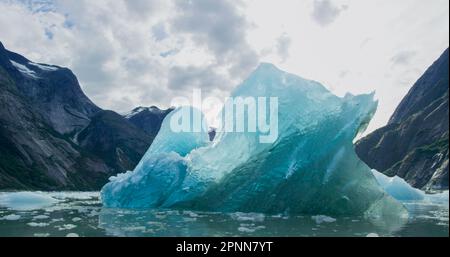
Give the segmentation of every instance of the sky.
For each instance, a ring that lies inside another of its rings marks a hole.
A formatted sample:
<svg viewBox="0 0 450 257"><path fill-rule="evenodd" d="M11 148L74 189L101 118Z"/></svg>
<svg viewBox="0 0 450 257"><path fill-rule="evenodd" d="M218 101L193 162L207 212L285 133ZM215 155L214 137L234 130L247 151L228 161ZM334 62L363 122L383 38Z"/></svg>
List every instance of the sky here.
<svg viewBox="0 0 450 257"><path fill-rule="evenodd" d="M269 62L286 71L321 83L336 95L368 93L375 91L379 104L378 110L369 127L368 132L386 124L396 107L413 84L449 45L449 1L443 0L182 0L0 0L0 41L10 50L21 54L35 62L52 64L70 68L76 75L86 95L102 108L124 113L138 106L150 106L169 107L174 97L191 95L194 88L202 89L203 96L225 97L262 62Z"/></svg>

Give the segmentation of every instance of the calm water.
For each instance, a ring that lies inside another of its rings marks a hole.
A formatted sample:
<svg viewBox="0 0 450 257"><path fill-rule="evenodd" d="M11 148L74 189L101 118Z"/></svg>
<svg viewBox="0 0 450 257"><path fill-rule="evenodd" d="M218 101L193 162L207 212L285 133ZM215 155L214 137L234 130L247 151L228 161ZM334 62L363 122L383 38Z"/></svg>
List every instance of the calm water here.
<svg viewBox="0 0 450 257"><path fill-rule="evenodd" d="M449 210L448 203L415 202L404 202L410 213L410 218L384 221L369 221L359 217L346 217L336 218L324 216L285 216L279 215L273 216L251 213L235 213L229 214L186 211L160 210L136 210L108 209L102 208L98 193L94 192L77 193L65 192L56 193L38 193L44 195L44 199L32 200L10 198L11 193L0 193L0 236L140 236L365 236L449 236Z"/></svg>

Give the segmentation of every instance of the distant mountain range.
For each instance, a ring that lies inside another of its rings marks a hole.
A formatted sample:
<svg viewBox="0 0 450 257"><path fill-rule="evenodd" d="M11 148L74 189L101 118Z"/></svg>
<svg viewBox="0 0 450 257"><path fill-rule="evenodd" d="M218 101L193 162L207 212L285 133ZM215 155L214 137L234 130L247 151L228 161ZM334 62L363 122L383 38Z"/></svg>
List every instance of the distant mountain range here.
<svg viewBox="0 0 450 257"><path fill-rule="evenodd" d="M134 168L150 145L159 130L163 119L171 110L160 110L156 107L141 108L132 115L122 116L112 111L103 110L95 105L82 91L76 77L69 69L51 65L35 63L18 54L8 51L0 42L0 189L61 190L97 190L106 183L110 176Z"/></svg>
<svg viewBox="0 0 450 257"><path fill-rule="evenodd" d="M397 108L386 126L379 129L357 142L355 148L359 157L371 167L390 176L396 175L403 178L414 187L430 191L448 189L449 154L449 51L448 48L413 86Z"/></svg>
<svg viewBox="0 0 450 257"><path fill-rule="evenodd" d="M0 42L0 190L98 190L107 182L109 177L118 173L134 169L156 136L163 120L174 109L162 110L156 107L139 107L124 115L99 108L82 91L76 77L69 69L51 65L35 63L18 54L8 51ZM390 176L398 175L414 186L428 191L448 189L448 130L449 124L448 113L449 69L448 50L441 56L416 83L398 107L387 125L379 129L356 143L355 147L359 157L371 167ZM213 128L210 132L211 141L216 135Z"/></svg>

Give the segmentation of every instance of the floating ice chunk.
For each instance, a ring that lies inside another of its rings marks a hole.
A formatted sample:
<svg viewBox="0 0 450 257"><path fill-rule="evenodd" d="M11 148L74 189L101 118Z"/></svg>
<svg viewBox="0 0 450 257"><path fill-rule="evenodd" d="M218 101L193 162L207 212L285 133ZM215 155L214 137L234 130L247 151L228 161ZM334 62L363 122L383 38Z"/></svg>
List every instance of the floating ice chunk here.
<svg viewBox="0 0 450 257"><path fill-rule="evenodd" d="M137 166L134 171L129 171L110 178L110 182L102 188L101 194L101 198L104 204L109 207L132 207L136 208L145 207L159 206L163 203L178 200L173 198L169 199L170 194L165 193L170 192L174 195L178 193L183 194L183 188L191 186L198 187L200 183L194 178L189 178L192 180L189 185L185 179L189 160L183 157L195 149L205 146L210 143L206 124L200 132L183 132L177 133L172 130L171 125L172 117L178 113L186 111L191 113L191 118L196 113L204 120L202 114L194 108L190 107L180 107L169 114L164 120L160 131L147 152ZM186 186L180 189L180 183L184 182ZM149 167L156 167L153 171L149 173ZM142 181L146 181L154 186L149 186ZM127 194L121 194L126 191L130 192ZM157 169L157 167L165 167L162 169Z"/></svg>
<svg viewBox="0 0 450 257"><path fill-rule="evenodd" d="M375 170L371 170L373 174L382 188L389 194L393 197L398 200L423 200L425 195L421 190L414 188L401 178L397 176L389 177Z"/></svg>
<svg viewBox="0 0 450 257"><path fill-rule="evenodd" d="M434 194L429 194L425 195L425 199L431 202L443 204L448 206L449 204L449 192L448 190L443 192Z"/></svg>
<svg viewBox="0 0 450 257"><path fill-rule="evenodd" d="M396 199L402 201L421 200L439 203L448 204L449 198L449 192L445 191L440 193L432 194L428 194L418 189L414 188L410 185L403 179L397 176L389 177L375 170L371 170L373 174L382 188L389 194Z"/></svg>
<svg viewBox="0 0 450 257"><path fill-rule="evenodd" d="M102 200L103 204L109 207L114 207L143 208L147 207L158 206L166 200L167 195L165 192L178 189L178 185L186 175L186 169L187 165L185 159L176 153L167 153L157 154L148 157L140 162L147 167L156 167L161 166L165 169L156 169L152 172L147 172L147 170L142 168L138 168L133 172L130 171L126 173L110 179L112 181L102 188ZM146 186L140 181L147 181L154 186ZM126 191L133 192L127 195L122 193Z"/></svg>
<svg viewBox="0 0 450 257"><path fill-rule="evenodd" d="M198 218L203 216L192 211L183 211L183 214L186 215L187 215L192 218Z"/></svg>
<svg viewBox="0 0 450 257"><path fill-rule="evenodd" d="M26 66L16 62L12 60L10 60L11 64L16 68L23 74L27 76L32 78L37 79L39 78L34 71L31 70L27 67Z"/></svg>
<svg viewBox="0 0 450 257"><path fill-rule="evenodd" d="M14 192L12 193L0 193L0 206L4 206L11 209L18 210L29 210L42 209L53 205L59 201L44 193L40 192Z"/></svg>
<svg viewBox="0 0 450 257"><path fill-rule="evenodd" d="M115 177L102 189L101 197L105 207L143 208L156 207L228 212L291 213L319 214L336 216L343 215L363 215L374 216L407 215L406 209L381 189L368 167L356 156L352 141L367 125L376 110L377 102L373 100L373 94L354 96L349 94L344 97L335 96L319 83L286 73L269 64L263 64L232 93L232 97L278 97L278 139L272 143L260 143L261 132L218 132L213 143L208 143L207 131L197 134L173 132L168 125L171 114L166 118L157 137L135 170ZM235 120L249 119L247 114L235 112ZM226 118L222 127L227 126Z"/></svg>
<svg viewBox="0 0 450 257"><path fill-rule="evenodd" d="M332 223L336 221L336 219L325 215L315 215L317 216L312 216L312 218L317 224L326 223Z"/></svg>
<svg viewBox="0 0 450 257"><path fill-rule="evenodd" d="M48 233L34 233L33 236L36 237L48 237L51 235Z"/></svg>
<svg viewBox="0 0 450 257"><path fill-rule="evenodd" d="M72 192L69 191L65 192L52 192L48 193L48 195L56 199L61 200L65 200L69 199L76 200L90 200L95 199L99 197L99 192Z"/></svg>
<svg viewBox="0 0 450 257"><path fill-rule="evenodd" d="M67 237L79 237L79 235L75 233L70 233L65 236Z"/></svg>
<svg viewBox="0 0 450 257"><path fill-rule="evenodd" d="M378 237L380 236L376 233L369 233L369 235L368 233L366 237Z"/></svg>
<svg viewBox="0 0 450 257"><path fill-rule="evenodd" d="M230 215L232 219L239 221L248 221L259 222L263 222L265 218L265 215L261 213L245 213L238 212L234 213L231 213Z"/></svg>
<svg viewBox="0 0 450 257"><path fill-rule="evenodd" d="M76 228L77 226L73 224L65 224L61 226L57 226L58 230L62 231L63 230L70 230Z"/></svg>
<svg viewBox="0 0 450 257"><path fill-rule="evenodd" d="M98 216L99 212L95 210L93 210L88 214L86 215L89 217L93 217Z"/></svg>
<svg viewBox="0 0 450 257"><path fill-rule="evenodd" d="M241 224L239 228L238 226L238 230L239 232L248 233L253 233L259 230L265 229L267 227L263 226L255 226L247 224Z"/></svg>
<svg viewBox="0 0 450 257"><path fill-rule="evenodd" d="M45 223L41 222L39 223L35 222L31 222L26 224L32 227L45 227L49 225L49 223Z"/></svg>
<svg viewBox="0 0 450 257"><path fill-rule="evenodd" d="M0 220L4 220L13 221L18 220L22 217L19 215L15 214L11 214L9 215L5 215L7 216L0 217Z"/></svg>

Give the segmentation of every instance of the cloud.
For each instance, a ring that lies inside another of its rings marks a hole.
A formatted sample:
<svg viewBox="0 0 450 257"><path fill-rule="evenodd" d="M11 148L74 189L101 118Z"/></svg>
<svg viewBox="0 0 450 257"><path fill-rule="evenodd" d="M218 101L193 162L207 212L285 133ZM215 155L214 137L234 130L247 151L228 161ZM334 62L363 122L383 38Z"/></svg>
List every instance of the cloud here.
<svg viewBox="0 0 450 257"><path fill-rule="evenodd" d="M116 101L121 102L120 107L124 106L127 101L134 105L168 104L173 97L192 89L192 87L198 87L210 92L228 92L242 79L257 66L259 56L246 41L247 32L251 27L234 2L227 0L209 1L205 0L187 1L174 0L169 3L165 1L114 1L98 0L92 5L92 1L70 2L60 0L58 7L74 25L72 29L83 41L77 40L75 47L76 55L71 66L81 79L88 94L108 108L116 108ZM119 92L123 92L129 96L125 100Z"/></svg>
<svg viewBox="0 0 450 257"><path fill-rule="evenodd" d="M156 0L126 0L124 2L127 9L132 15L136 17L136 19L140 20L143 18L145 19L152 15L157 11L159 10L160 5L160 1Z"/></svg>
<svg viewBox="0 0 450 257"><path fill-rule="evenodd" d="M187 89L200 88L207 93L213 89L222 88L229 83L224 76L220 75L214 71L214 67L205 67L189 66L185 67L179 66L175 66L170 69L168 77L168 87L175 90L183 90Z"/></svg>
<svg viewBox="0 0 450 257"><path fill-rule="evenodd" d="M391 58L391 62L392 62L394 66L399 65L409 65L415 56L417 52L413 51L406 50L398 53Z"/></svg>
<svg viewBox="0 0 450 257"><path fill-rule="evenodd" d="M218 1L200 0L192 1L174 0L178 15L172 20L171 24L173 31L186 34L197 44L204 47L213 54L216 64L230 66L229 71L231 76L244 76L251 70L257 66L259 59L258 55L249 45L246 40L246 32L251 26L244 16L239 13L238 6L243 4L239 1L222 0Z"/></svg>
<svg viewBox="0 0 450 257"><path fill-rule="evenodd" d="M162 44L153 39L152 29L168 13L163 10L166 5L164 1L129 1L121 0L109 1L105 0L89 1L85 0L73 1L60 0L50 1L18 1L0 0L0 8L3 12L0 16L0 27L5 28L0 31L1 39L9 49L24 55L35 61L69 67L75 73L87 95L97 104L103 108L125 111L139 105L148 105L155 104L162 105L170 100L170 94L166 88L167 75L171 63L165 63L158 54L173 49L172 42L168 41ZM160 96L165 94L166 98Z"/></svg>
<svg viewBox="0 0 450 257"><path fill-rule="evenodd" d="M124 111L139 105L168 105L172 97L186 93L194 87L200 87L205 91L220 95L227 95L229 91L256 67L259 61L259 54L248 44L246 36L252 25L241 12L244 6L241 1L221 0L210 1L206 0L187 1L177 0L98 0L94 1L86 0L69 1L65 0L0 0L2 12L0 19L1 37L7 47L36 61L69 67L77 76L86 94L96 103L103 108Z"/></svg>
<svg viewBox="0 0 450 257"><path fill-rule="evenodd" d="M338 95L343 95L348 91L356 94L376 90L380 100L380 108L375 116L373 124L379 125L386 121L410 86L448 45L448 0L418 1L367 0L361 5L359 0L258 1L234 0L147 0L0 0L0 40L9 49L24 55L34 61L68 67L76 74L84 91L97 104L103 108L123 112L138 106L156 105L167 108L174 96L190 95L192 87L200 87L218 97L226 96L237 85L256 67L260 60L273 63L284 70L323 82ZM406 86L400 88L400 80ZM346 12L347 5L353 9Z"/></svg>
<svg viewBox="0 0 450 257"><path fill-rule="evenodd" d="M349 7L345 5L339 6L334 5L331 0L314 0L313 4L313 8L312 17L315 22L321 26L326 26L334 22L342 12L348 8Z"/></svg>
<svg viewBox="0 0 450 257"><path fill-rule="evenodd" d="M54 11L54 4L52 0L19 0L18 2L22 3L25 6L30 10L36 13L39 12L47 12Z"/></svg>
<svg viewBox="0 0 450 257"><path fill-rule="evenodd" d="M277 39L277 43L276 47L277 53L281 59L282 63L283 61L284 63L289 56L289 52L292 42L291 38L285 33L284 33Z"/></svg>
<svg viewBox="0 0 450 257"><path fill-rule="evenodd" d="M161 22L152 27L152 31L153 37L154 37L156 41L161 41L165 39L169 36L165 23Z"/></svg>

